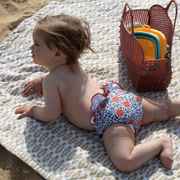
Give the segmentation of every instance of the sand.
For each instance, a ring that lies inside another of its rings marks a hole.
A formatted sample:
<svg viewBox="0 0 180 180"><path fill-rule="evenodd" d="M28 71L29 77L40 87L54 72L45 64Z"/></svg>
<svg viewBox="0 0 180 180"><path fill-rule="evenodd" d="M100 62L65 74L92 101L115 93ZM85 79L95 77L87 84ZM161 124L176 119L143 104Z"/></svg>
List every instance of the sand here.
<svg viewBox="0 0 180 180"><path fill-rule="evenodd" d="M0 0L0 43L2 43L18 25L21 22L26 18L32 16L39 10L43 7L53 1L51 0ZM26 164L6 150L5 148L0 145L0 180L44 180L44 178L39 175L39 174Z"/></svg>

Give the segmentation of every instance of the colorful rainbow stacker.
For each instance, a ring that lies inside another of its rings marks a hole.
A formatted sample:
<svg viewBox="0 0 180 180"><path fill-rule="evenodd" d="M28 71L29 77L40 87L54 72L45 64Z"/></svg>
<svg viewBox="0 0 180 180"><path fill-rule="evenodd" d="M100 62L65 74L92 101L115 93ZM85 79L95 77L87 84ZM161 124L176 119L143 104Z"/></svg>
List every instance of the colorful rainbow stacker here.
<svg viewBox="0 0 180 180"><path fill-rule="evenodd" d="M153 29L151 29L149 25L144 25L140 28L136 28L134 29L134 33L135 35L142 47L144 52L144 61L148 60L159 59L169 58L170 54L170 53L167 49L168 46L167 43L165 35L161 32L157 30Z"/></svg>

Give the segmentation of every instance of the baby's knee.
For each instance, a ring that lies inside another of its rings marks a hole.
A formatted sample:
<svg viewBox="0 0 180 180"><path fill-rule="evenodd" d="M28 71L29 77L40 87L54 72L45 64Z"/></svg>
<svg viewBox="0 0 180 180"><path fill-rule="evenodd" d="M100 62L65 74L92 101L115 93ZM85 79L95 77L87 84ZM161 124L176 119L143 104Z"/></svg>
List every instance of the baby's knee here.
<svg viewBox="0 0 180 180"><path fill-rule="evenodd" d="M166 108L165 108L168 119L170 119L172 116L170 110L171 104L171 100L169 99L164 100L166 101Z"/></svg>
<svg viewBox="0 0 180 180"><path fill-rule="evenodd" d="M170 118L171 116L169 109L169 104L168 100L162 99L149 99L143 98L142 102L144 113L143 122L142 120L142 125L148 124L152 122L163 121L164 121Z"/></svg>
<svg viewBox="0 0 180 180"><path fill-rule="evenodd" d="M112 161L117 169L120 171L125 172L131 172L137 169L137 162L133 161L129 158L124 158L123 160L121 159L116 158L116 160L114 161Z"/></svg>
<svg viewBox="0 0 180 180"><path fill-rule="evenodd" d="M172 118L180 114L180 99L167 99L166 102L166 106L168 117L168 119Z"/></svg>

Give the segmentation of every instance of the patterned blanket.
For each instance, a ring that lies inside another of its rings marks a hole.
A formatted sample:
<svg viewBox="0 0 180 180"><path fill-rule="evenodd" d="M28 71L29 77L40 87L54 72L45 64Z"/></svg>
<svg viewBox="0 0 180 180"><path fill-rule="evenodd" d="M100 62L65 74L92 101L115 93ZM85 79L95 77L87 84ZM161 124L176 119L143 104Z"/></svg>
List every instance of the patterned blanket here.
<svg viewBox="0 0 180 180"><path fill-rule="evenodd" d="M29 47L32 43L32 30L37 20L47 15L55 15L61 13L60 12L85 19L90 23L92 35L92 46L96 53L88 52L81 57L80 61L84 70L88 74L101 84L108 80L113 80L121 85L123 89L133 92L138 95L151 98L169 98L180 97L180 83L179 85L180 74L179 70L180 66L180 34L180 19L177 19L172 50L172 68L173 74L171 82L167 90L156 92L137 93L129 76L122 54L119 36L119 27L125 0L57 0L42 9L35 15L23 21L0 46L0 142L4 147L33 168L46 179L50 180L61 179L109 179L107 180L116 179L179 179L180 175L180 124L179 117L174 118L162 123L156 123L144 126L135 134L136 144L165 136L170 136L173 140L173 153L174 161L172 169L167 169L163 167L158 157L154 157L137 170L130 173L122 173L115 168L108 156L105 150L102 139L94 132L83 130L78 128L71 124L65 116L61 115L59 119L51 122L41 122L31 118L25 118L17 121L17 115L14 114L15 109L23 104L29 104L36 103L40 105L44 105L44 99L39 97L37 93L28 97L23 97L22 90L24 85L35 77L42 73L47 72L47 69L39 65L33 64ZM155 0L129 0L128 2L132 9L146 8L148 9L158 1ZM169 2L169 0L160 0L157 2L165 8ZM169 15L173 20L175 12L173 4L169 11ZM180 9L180 4L178 0L178 6Z"/></svg>

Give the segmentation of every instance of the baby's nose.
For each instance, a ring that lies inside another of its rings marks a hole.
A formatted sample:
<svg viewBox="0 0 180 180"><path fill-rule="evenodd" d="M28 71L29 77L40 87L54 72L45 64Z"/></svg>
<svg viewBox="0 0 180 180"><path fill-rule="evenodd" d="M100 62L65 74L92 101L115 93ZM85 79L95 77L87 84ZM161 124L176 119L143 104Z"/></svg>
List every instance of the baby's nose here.
<svg viewBox="0 0 180 180"><path fill-rule="evenodd" d="M30 48L31 51L33 49L33 45L31 45Z"/></svg>

